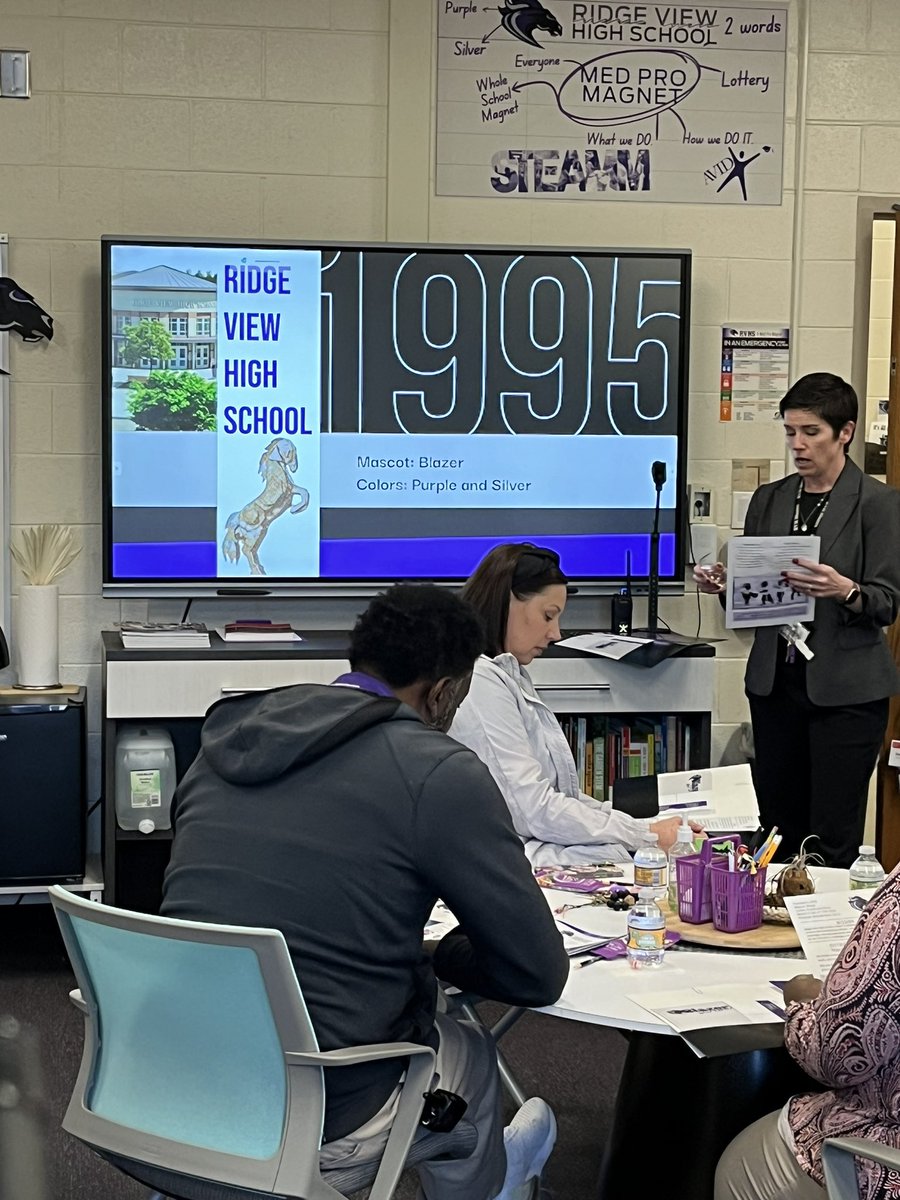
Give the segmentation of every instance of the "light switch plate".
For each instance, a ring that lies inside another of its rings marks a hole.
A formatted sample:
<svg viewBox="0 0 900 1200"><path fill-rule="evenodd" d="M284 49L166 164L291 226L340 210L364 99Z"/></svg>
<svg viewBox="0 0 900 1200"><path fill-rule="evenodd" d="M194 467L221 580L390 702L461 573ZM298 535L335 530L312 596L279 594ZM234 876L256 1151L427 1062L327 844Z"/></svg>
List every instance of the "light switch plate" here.
<svg viewBox="0 0 900 1200"><path fill-rule="evenodd" d="M4 49L0 48L0 97L25 99L30 98L31 93L30 74L30 53L24 50Z"/></svg>

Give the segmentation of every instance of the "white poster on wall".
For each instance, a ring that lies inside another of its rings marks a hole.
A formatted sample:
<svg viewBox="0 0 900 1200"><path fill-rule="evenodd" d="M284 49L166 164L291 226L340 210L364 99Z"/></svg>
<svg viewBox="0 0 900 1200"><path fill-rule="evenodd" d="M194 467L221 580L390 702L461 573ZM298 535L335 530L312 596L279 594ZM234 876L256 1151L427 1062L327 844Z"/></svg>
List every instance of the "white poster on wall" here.
<svg viewBox="0 0 900 1200"><path fill-rule="evenodd" d="M770 7L576 3L572 0L507 0L497 5L437 0L438 55L436 192L440 195L513 199L553 195L593 200L707 202L721 204L777 204L781 203L787 9Z"/></svg>

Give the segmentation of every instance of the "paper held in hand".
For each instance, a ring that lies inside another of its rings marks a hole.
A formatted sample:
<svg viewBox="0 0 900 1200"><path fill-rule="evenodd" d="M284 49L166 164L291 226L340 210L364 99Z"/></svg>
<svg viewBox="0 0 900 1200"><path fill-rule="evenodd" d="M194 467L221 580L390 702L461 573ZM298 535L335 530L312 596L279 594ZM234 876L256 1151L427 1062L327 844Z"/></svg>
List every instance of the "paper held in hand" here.
<svg viewBox="0 0 900 1200"><path fill-rule="evenodd" d="M785 897L785 904L800 941L804 955L808 961L811 973L823 980L843 949L861 913L860 904L869 901L877 888L830 892Z"/></svg>
<svg viewBox="0 0 900 1200"><path fill-rule="evenodd" d="M679 816L702 823L707 832L718 834L737 832L754 831L759 827L759 807L748 763L689 771L662 773L657 776L659 817Z"/></svg>
<svg viewBox="0 0 900 1200"><path fill-rule="evenodd" d="M802 558L818 563L820 554L820 537L811 535L775 537L735 537L728 541L728 572L726 594L726 627L739 629L782 625L813 620L816 600L795 590L783 577L784 571L803 572L793 560Z"/></svg>

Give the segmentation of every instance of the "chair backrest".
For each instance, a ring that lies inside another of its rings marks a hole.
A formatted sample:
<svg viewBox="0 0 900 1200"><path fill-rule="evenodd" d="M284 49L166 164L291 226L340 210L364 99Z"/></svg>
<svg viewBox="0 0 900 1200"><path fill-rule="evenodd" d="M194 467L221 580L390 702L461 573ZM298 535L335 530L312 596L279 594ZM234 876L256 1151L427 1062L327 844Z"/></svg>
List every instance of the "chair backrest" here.
<svg viewBox="0 0 900 1200"><path fill-rule="evenodd" d="M892 1173L900 1172L900 1149L865 1138L827 1138L822 1145L821 1156L828 1200L859 1200L861 1193L856 1169L857 1159L868 1160L880 1164Z"/></svg>
<svg viewBox="0 0 900 1200"><path fill-rule="evenodd" d="M49 890L86 1010L86 1052L63 1127L81 1139L111 1153L238 1186L275 1190L289 1125L297 1082L295 1073L286 1067L285 1052L317 1051L317 1042L283 936L278 931L179 921L97 905L55 886ZM337 1196L318 1176L317 1160L324 1119L324 1087L321 1068L304 1069L301 1134L309 1144L309 1196ZM288 1158L298 1158L294 1144Z"/></svg>

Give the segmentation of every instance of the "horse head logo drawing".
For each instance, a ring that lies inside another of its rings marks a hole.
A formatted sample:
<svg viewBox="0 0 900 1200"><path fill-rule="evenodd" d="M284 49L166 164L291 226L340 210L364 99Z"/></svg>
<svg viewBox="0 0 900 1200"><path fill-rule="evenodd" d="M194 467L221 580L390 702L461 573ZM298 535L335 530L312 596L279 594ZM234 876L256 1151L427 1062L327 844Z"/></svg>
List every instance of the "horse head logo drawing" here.
<svg viewBox="0 0 900 1200"><path fill-rule="evenodd" d="M298 513L307 508L310 499L309 492L295 483L292 477L298 467L298 452L293 442L285 438L278 438L270 442L262 453L258 470L264 481L263 491L227 519L221 550L227 562L237 563L242 552L248 563L251 575L265 575L266 571L259 560L259 550L272 522L287 511Z"/></svg>
<svg viewBox="0 0 900 1200"><path fill-rule="evenodd" d="M541 44L534 37L534 30L546 31L552 37L562 36L563 28L553 13L537 0L506 0L505 4L497 6L503 28L519 40L539 48Z"/></svg>

